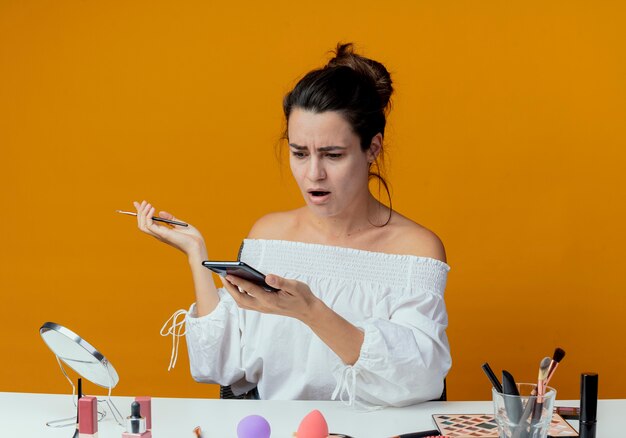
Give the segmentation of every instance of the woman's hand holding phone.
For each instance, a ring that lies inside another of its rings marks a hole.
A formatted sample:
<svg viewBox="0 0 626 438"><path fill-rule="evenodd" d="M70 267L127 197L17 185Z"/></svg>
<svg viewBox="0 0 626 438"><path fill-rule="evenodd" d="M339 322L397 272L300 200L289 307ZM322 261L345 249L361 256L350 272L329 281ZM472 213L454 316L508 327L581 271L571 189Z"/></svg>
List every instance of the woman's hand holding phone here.
<svg viewBox="0 0 626 438"><path fill-rule="evenodd" d="M196 228L189 224L188 227L160 225L152 219L156 210L151 204L144 200L140 203L135 201L133 203L137 212L138 227L142 232L146 233L186 254L188 258L199 261L207 259L207 252L205 243L202 235ZM180 221L170 213L163 211L159 211L158 216L165 219Z"/></svg>
<svg viewBox="0 0 626 438"><path fill-rule="evenodd" d="M364 332L332 310L313 294L307 284L294 280L285 279L275 275L266 275L265 282L269 285L280 290L276 292L269 292L249 281L235 276L227 275L223 282L225 287L240 308L258 311L263 313L276 314L296 318L311 328L316 335L335 352L346 365L354 365L360 356L360 352L364 339Z"/></svg>
<svg viewBox="0 0 626 438"><path fill-rule="evenodd" d="M276 292L268 292L261 287L249 281L236 276L228 275L223 279L224 286L240 308L271 314L275 314L292 317L305 322L313 314L312 310L319 301L311 291L307 284L294 280L287 279L271 274L265 277L266 284L280 290Z"/></svg>

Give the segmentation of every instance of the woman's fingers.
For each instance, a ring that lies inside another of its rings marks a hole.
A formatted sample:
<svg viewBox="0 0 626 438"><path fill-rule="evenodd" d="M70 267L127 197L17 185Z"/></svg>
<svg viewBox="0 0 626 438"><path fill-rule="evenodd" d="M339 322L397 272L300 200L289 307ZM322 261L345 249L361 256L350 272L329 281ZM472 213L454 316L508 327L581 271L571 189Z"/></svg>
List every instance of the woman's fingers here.
<svg viewBox="0 0 626 438"><path fill-rule="evenodd" d="M290 291L296 289L298 285L298 281L286 279L273 274L268 274L265 279L266 283L271 286L278 289Z"/></svg>
<svg viewBox="0 0 626 438"><path fill-rule="evenodd" d="M143 232L179 250L188 255L192 253L199 254L206 259L206 247L202 236L199 231L190 225L186 226L175 226L163 225L162 222L154 220L156 209L148 202L144 200L140 203L135 201L133 204L137 212L137 220L138 228ZM178 220L170 213L164 211L159 213L160 218L173 220Z"/></svg>
<svg viewBox="0 0 626 438"><path fill-rule="evenodd" d="M263 293L266 293L265 289L252 282L242 278L230 275L226 276L226 281L227 281L243 290L249 295L254 297L258 296L262 296Z"/></svg>
<svg viewBox="0 0 626 438"><path fill-rule="evenodd" d="M158 214L159 217L162 218L170 220L176 220L176 219L171 213L164 211L160 211Z"/></svg>
<svg viewBox="0 0 626 438"><path fill-rule="evenodd" d="M145 201L142 201L141 208L141 212L139 220L139 224L142 231L147 232L148 232L147 225L147 221L146 217L148 210L149 203Z"/></svg>
<svg viewBox="0 0 626 438"><path fill-rule="evenodd" d="M268 292L262 287L252 282L242 278L230 275L227 275L224 282L227 289L241 308L258 311L263 313L278 314L283 314L284 309L288 304L282 301L289 296L282 291L274 292Z"/></svg>
<svg viewBox="0 0 626 438"><path fill-rule="evenodd" d="M258 311L264 313L284 315L300 319L309 314L314 295L306 284L295 280L286 279L275 275L266 275L266 283L281 290L274 292L269 292L252 282L236 276L227 275L224 280L224 286L240 308Z"/></svg>
<svg viewBox="0 0 626 438"><path fill-rule="evenodd" d="M156 210L150 203L144 200L140 203L136 201L132 202L137 212L137 217L138 227L143 231L147 231L151 225L157 226L152 218L155 216ZM158 211L158 217L165 219L178 221L185 222L177 218L172 214L166 211ZM161 229L165 227L160 227Z"/></svg>
<svg viewBox="0 0 626 438"><path fill-rule="evenodd" d="M146 222L146 226L149 230L152 227L153 223L152 217L155 213L155 209L152 205L148 203L146 209L146 213L145 218Z"/></svg>
<svg viewBox="0 0 626 438"><path fill-rule="evenodd" d="M167 237L170 232L170 228L166 226L158 225L153 219L155 212L155 208L149 204L148 205L149 209L145 217L146 223L146 227L149 233L160 239L168 238Z"/></svg>
<svg viewBox="0 0 626 438"><path fill-rule="evenodd" d="M145 231L144 222L145 224L144 215L144 210L143 212L146 202L145 200L140 203L136 203L137 217L138 228L143 231L145 232Z"/></svg>
<svg viewBox="0 0 626 438"><path fill-rule="evenodd" d="M160 211L157 215L161 218L184 223L187 223L187 227L184 227L185 229L190 230L194 228L193 226L186 221L176 217L172 214L166 211ZM174 228L180 228L180 226L178 225L173 225Z"/></svg>
<svg viewBox="0 0 626 438"><path fill-rule="evenodd" d="M144 200L140 203L136 202L133 203L137 211L137 218L138 228L143 232L151 235L158 238L162 238L163 232L158 225L154 224L152 217L154 215L155 209L151 204Z"/></svg>
<svg viewBox="0 0 626 438"><path fill-rule="evenodd" d="M299 281L286 279L272 274L265 276L265 280L268 285L281 290L288 291L296 291L298 288ZM253 293L258 290L259 291L267 292L264 288L248 280L235 276L228 275L226 279L237 286L238 286L247 291L251 291Z"/></svg>
<svg viewBox="0 0 626 438"><path fill-rule="evenodd" d="M224 279L223 284L227 291L232 297L239 307L245 309L254 309L255 298L244 292L242 288L240 292L239 287L232 283L228 279Z"/></svg>

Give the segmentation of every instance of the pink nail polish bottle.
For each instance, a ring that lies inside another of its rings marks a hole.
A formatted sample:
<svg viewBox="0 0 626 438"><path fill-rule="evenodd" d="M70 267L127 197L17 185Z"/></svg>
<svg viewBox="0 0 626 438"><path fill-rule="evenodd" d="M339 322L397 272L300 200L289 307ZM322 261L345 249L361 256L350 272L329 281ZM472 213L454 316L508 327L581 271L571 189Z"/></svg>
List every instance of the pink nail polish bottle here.
<svg viewBox="0 0 626 438"><path fill-rule="evenodd" d="M141 416L141 407L138 401L134 401L131 405L131 416L127 417L126 423L126 427L127 431L122 434L122 438L152 438L151 431L146 430L146 419Z"/></svg>
<svg viewBox="0 0 626 438"><path fill-rule="evenodd" d="M147 396L142 396L134 398L136 399L134 400L140 404L140 410L141 414L146 420L146 428L148 431L152 431L151 416L151 397Z"/></svg>
<svg viewBox="0 0 626 438"><path fill-rule="evenodd" d="M79 424L78 426L79 438L93 438L97 437L98 426L97 415L97 398L92 396L83 396L78 401L78 412Z"/></svg>

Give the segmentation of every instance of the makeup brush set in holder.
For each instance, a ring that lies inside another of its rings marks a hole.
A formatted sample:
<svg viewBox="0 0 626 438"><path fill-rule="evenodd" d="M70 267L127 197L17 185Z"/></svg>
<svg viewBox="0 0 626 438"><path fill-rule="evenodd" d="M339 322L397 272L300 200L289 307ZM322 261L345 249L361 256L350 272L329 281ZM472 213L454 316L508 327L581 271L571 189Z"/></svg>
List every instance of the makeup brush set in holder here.
<svg viewBox="0 0 626 438"><path fill-rule="evenodd" d="M517 384L511 374L505 370L502 371L502 385L487 363L482 365L483 370L491 382L493 387L492 391L494 403L495 417L500 437L513 438L545 438L550 432L550 436L578 436L562 418L579 420L579 428L578 437L583 438L596 438L598 387L598 373L582 373L580 384L580 408L555 408L556 414L552 415L556 391L548 386L548 384L565 355L565 350L556 347L552 358L548 357L543 358L540 363L537 384Z"/></svg>
<svg viewBox="0 0 626 438"><path fill-rule="evenodd" d="M565 355L565 350L556 347L552 358L548 357L542 359L539 366L537 384L523 383L517 384L510 372L502 370L502 384L491 369L488 363L483 364L482 368L491 382L493 387L494 413L500 436L508 438L546 438L551 422L556 391L548 385L562 359Z"/></svg>

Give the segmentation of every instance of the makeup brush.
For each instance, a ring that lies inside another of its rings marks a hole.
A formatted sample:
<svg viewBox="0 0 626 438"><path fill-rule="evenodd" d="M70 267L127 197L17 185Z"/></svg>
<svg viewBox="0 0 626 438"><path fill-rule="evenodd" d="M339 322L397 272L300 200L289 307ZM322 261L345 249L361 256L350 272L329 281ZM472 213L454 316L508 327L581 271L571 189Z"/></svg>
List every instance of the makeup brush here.
<svg viewBox="0 0 626 438"><path fill-rule="evenodd" d="M552 377L558 365L565 355L566 354L564 350L558 347L557 347L554 352L552 360L549 367L548 376L545 382L546 387L549 381ZM531 392L530 396L537 396L537 386ZM545 387L544 390L545 393Z"/></svg>
<svg viewBox="0 0 626 438"><path fill-rule="evenodd" d="M540 366L538 376L538 384L531 392L518 424L520 425L514 432L512 436L514 438L519 438L526 437L528 432L524 426L527 422L529 417L531 417L531 425L539 419L542 407L542 400L540 397L536 397L540 389L542 397L545 393L545 381L551 362L550 357L546 357L540 362ZM539 418L534 418L539 412Z"/></svg>
<svg viewBox="0 0 626 438"><path fill-rule="evenodd" d="M559 347L557 347L554 352L551 363L550 364L547 379L546 377L545 385L547 385L552 377L556 369L561 361L564 357L566 353L564 350ZM544 387L544 391L545 393L545 389Z"/></svg>
<svg viewBox="0 0 626 438"><path fill-rule="evenodd" d="M540 363L540 366L538 374L538 378L537 391L538 391L536 404L535 405L532 418L533 422L540 420L543 402L543 397L545 394L545 388L551 361L550 357L544 357Z"/></svg>
<svg viewBox="0 0 626 438"><path fill-rule="evenodd" d="M517 424L519 421L522 414L522 404L519 391L513 376L507 371L503 369L502 374L502 384L505 408L507 415L511 423Z"/></svg>
<svg viewBox="0 0 626 438"><path fill-rule="evenodd" d="M181 222L168 219L162 218L155 216L153 216L152 219L154 221L175 225L186 227L188 227L188 224L186 223ZM137 213L120 210L116 210L116 212L122 214L132 216L137 216Z"/></svg>
<svg viewBox="0 0 626 438"><path fill-rule="evenodd" d="M498 393L502 393L503 391L502 385L496 376L487 361L481 367L488 378L492 384L493 388L495 388Z"/></svg>

